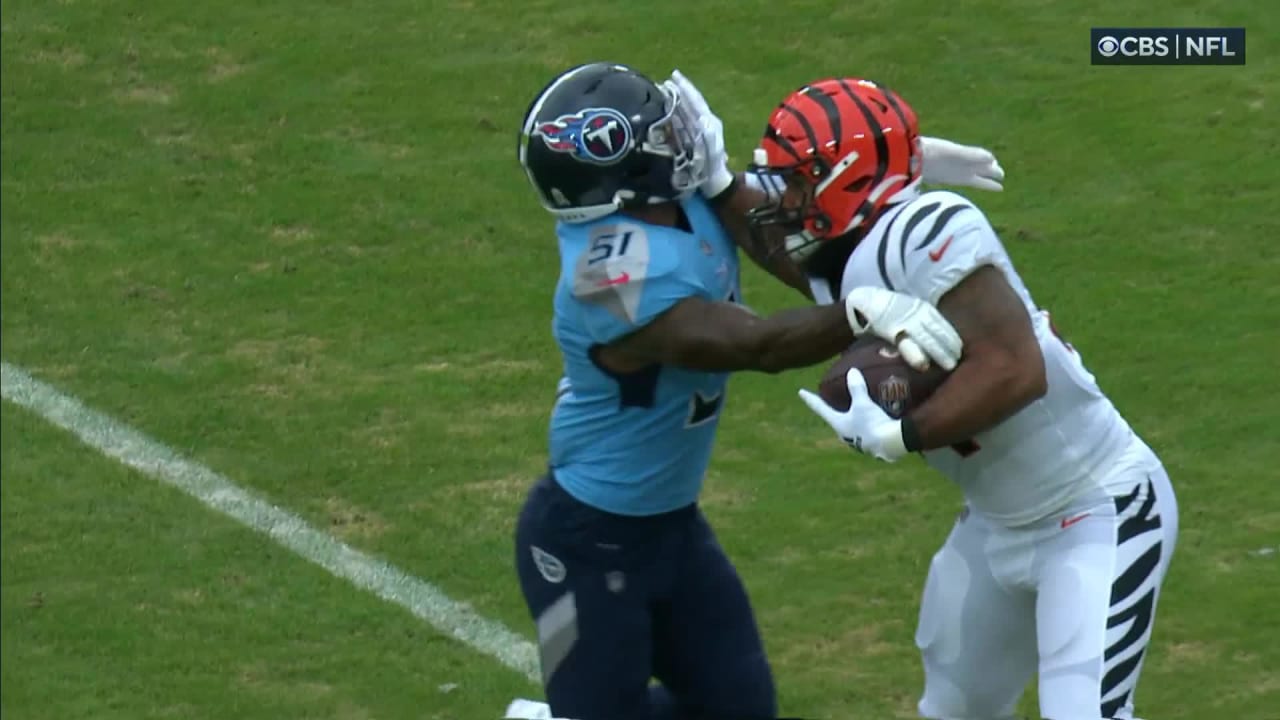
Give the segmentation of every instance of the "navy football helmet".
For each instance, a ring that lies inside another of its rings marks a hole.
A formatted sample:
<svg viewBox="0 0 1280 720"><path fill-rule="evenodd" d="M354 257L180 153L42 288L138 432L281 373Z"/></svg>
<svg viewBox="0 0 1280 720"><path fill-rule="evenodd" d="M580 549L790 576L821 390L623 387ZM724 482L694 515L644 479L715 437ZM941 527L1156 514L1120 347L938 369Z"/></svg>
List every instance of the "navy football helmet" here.
<svg viewBox="0 0 1280 720"><path fill-rule="evenodd" d="M701 144L701 127L670 83L658 84L627 66L609 63L593 63L574 67L560 74L538 93L525 115L518 151L519 159L544 207L563 222L585 222L622 209L679 200L695 191L706 178L706 160Z"/></svg>

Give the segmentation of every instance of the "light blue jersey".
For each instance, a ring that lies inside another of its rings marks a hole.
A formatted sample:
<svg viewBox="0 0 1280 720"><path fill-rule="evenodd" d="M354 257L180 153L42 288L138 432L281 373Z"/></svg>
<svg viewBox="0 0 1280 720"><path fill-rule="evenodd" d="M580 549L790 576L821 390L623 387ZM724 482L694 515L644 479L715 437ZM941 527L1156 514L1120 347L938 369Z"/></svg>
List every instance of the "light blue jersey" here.
<svg viewBox="0 0 1280 720"><path fill-rule="evenodd" d="M610 513L651 516L695 502L707 469L729 374L692 371L660 364L617 377L594 362L595 348L638 330L686 297L698 297L713 301L740 301L739 268L736 248L706 201L697 195L681 203L694 232L648 224L617 214L590 223L557 225L562 267L554 303L553 333L564 358L564 370L551 420L550 437L551 466L559 483L576 499Z"/></svg>

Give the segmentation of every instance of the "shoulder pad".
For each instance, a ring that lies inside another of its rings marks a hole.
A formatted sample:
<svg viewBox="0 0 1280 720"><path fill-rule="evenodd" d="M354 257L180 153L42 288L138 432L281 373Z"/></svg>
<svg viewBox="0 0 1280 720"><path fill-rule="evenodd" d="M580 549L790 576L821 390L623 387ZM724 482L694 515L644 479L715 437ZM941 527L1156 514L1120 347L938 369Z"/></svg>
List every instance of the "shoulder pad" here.
<svg viewBox="0 0 1280 720"><path fill-rule="evenodd" d="M647 227L642 224L622 221L597 225L588 232L586 245L574 264L571 287L573 296L582 302L603 306L619 319L629 324L638 322L641 317L641 302L646 285L674 271L679 263L678 251L667 239L661 228Z"/></svg>
<svg viewBox="0 0 1280 720"><path fill-rule="evenodd" d="M588 232L586 244L582 252L575 260L572 281L573 295L585 299L615 287L642 284L649 274L652 253L648 229L639 224L619 222L595 226Z"/></svg>
<svg viewBox="0 0 1280 720"><path fill-rule="evenodd" d="M930 191L909 202L895 222L900 229L899 259L904 265L907 251L913 252L926 248L939 239L945 239L944 231L955 232L966 225L984 219L981 211L966 198L950 191Z"/></svg>

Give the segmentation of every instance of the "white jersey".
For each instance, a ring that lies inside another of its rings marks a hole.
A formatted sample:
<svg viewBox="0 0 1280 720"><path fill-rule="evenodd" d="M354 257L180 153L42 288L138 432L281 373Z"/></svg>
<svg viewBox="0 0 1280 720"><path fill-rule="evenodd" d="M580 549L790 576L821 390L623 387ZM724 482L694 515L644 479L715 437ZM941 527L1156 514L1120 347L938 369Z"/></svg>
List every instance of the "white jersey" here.
<svg viewBox="0 0 1280 720"><path fill-rule="evenodd" d="M976 269L988 264L1000 269L1029 312L1046 365L1047 393L1011 417L975 437L970 447L924 452L927 462L959 485L972 509L996 524L1014 527L1034 522L1059 511L1093 488L1107 489L1107 468L1129 447L1133 436L1130 427L1102 392L1074 349L1055 334L1046 312L1037 307L984 214L962 196L949 192L934 190L890 209L876 222L848 259L839 288L830 288L826 281L810 279L815 298L826 304L857 286L877 286L915 296L936 305L940 298Z"/></svg>

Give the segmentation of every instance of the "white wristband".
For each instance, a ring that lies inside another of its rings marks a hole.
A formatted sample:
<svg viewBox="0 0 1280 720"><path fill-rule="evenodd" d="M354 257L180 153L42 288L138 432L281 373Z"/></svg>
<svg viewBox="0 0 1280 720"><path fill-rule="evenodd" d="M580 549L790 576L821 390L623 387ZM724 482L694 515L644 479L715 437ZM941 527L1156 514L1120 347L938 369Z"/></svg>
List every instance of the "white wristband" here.
<svg viewBox="0 0 1280 720"><path fill-rule="evenodd" d="M713 172L702 187L704 197L711 199L717 198L731 186L736 176L725 166Z"/></svg>
<svg viewBox="0 0 1280 720"><path fill-rule="evenodd" d="M879 446L890 462L896 461L908 454L902 432L902 422L898 420L891 423L885 423L879 426L881 435L878 439Z"/></svg>

